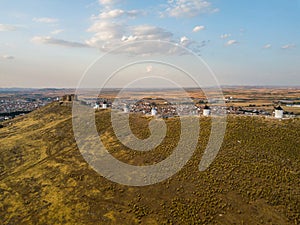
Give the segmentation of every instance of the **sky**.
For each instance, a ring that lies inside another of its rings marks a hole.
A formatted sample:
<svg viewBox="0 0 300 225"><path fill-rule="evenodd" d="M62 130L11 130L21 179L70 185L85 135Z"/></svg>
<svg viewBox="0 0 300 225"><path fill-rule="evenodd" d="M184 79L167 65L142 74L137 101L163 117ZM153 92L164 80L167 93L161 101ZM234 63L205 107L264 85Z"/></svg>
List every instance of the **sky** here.
<svg viewBox="0 0 300 225"><path fill-rule="evenodd" d="M0 0L0 87L65 87L70 88L77 87L87 70L100 57L110 53L110 58L106 60L106 65L111 67L117 62L127 62L130 57L158 60L170 59L174 62L184 63L187 67L198 60L191 59L184 51L190 51L201 58L214 73L216 81L221 85L257 85L300 86L300 0L261 0L243 1L229 0L225 1L217 0L160 0L152 1L130 0L78 0L74 1L56 0L28 0L24 1L8 0ZM131 69L124 69L122 75L130 80L139 78L139 74L143 74L140 66L133 65ZM147 63L143 67L147 75L160 76L161 68L152 73L157 66ZM174 75L175 81L180 83L181 78L175 75L174 69L170 69ZM103 80L106 75L98 71ZM157 85L157 81L153 81L152 85ZM89 81L91 86L96 82ZM130 47L122 48L123 44ZM117 78L114 85L118 86Z"/></svg>

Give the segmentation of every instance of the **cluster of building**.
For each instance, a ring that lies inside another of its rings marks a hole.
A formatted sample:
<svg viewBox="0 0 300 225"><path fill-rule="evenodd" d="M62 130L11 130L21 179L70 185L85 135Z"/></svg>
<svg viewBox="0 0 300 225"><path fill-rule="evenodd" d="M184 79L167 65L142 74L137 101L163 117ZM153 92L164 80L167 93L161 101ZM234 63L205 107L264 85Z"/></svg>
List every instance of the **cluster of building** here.
<svg viewBox="0 0 300 225"><path fill-rule="evenodd" d="M271 114L270 112L263 109L251 108L245 108L238 106L240 107L235 106L231 106L227 108L227 112L228 114L245 115L256 115L271 116Z"/></svg>
<svg viewBox="0 0 300 225"><path fill-rule="evenodd" d="M195 115L200 115L209 116L213 110L214 114L218 112L224 111L224 107L215 107L211 109L208 105L204 105L198 106L192 103L188 103L184 104L183 103L171 104L167 102L160 104L153 102L144 100L134 101L136 100L116 101L112 102L106 99L103 99L91 105L95 110L111 108L115 110L119 110L120 112L129 113L140 113L145 115L154 116L158 116L163 118L167 118L176 116Z"/></svg>
<svg viewBox="0 0 300 225"><path fill-rule="evenodd" d="M212 114L215 115L222 115L225 111L227 114L244 115L252 116L256 115L274 117L280 119L286 117L296 117L291 113L285 112L281 106L276 106L272 112L261 109L255 109L230 106L231 107L217 106L211 107L206 104L202 104L198 105L188 103L184 104L171 104L166 102L163 104L157 104L153 102L143 100L135 101L134 100L123 102L125 101L119 102L118 101L113 103L106 99L104 101L102 98L102 101L98 101L92 105L95 110L101 109L105 109L110 108L121 111L125 113L139 113L154 116L158 116L164 118L187 115L199 115L208 116Z"/></svg>
<svg viewBox="0 0 300 225"><path fill-rule="evenodd" d="M38 108L42 107L51 102L55 100L55 98L44 98L34 99L30 98L10 97L2 97L0 100L0 121L11 119L17 116L26 114Z"/></svg>
<svg viewBox="0 0 300 225"><path fill-rule="evenodd" d="M146 115L156 116L166 118L177 116L194 115L201 115L205 116L216 115L221 115L225 113L230 114L245 115L254 116L252 115L273 116L279 119L286 117L294 117L294 115L283 110L283 108L279 105L274 108L273 112L262 109L257 109L254 107L247 107L245 108L232 106L228 107L222 106L216 106L210 107L205 101L194 105L194 102L177 102L172 104L162 99L156 99L126 100L115 100L113 101L109 99L99 98L91 98L89 99L80 100L81 104L84 104L94 108L95 110L111 108L126 113L140 113ZM66 95L60 98L56 97L28 98L12 97L0 98L0 121L7 120L19 115L25 114L54 101L59 101L62 103L70 103L75 100L78 101L77 95L72 94Z"/></svg>
<svg viewBox="0 0 300 225"><path fill-rule="evenodd" d="M264 109L248 108L237 107L231 106L227 108L227 113L230 114L243 115L256 116L254 115L261 116L266 116L270 117L274 116L276 118L280 118L278 119L285 118L293 118L297 116L292 112L285 111L280 105L274 107L273 111L268 111Z"/></svg>

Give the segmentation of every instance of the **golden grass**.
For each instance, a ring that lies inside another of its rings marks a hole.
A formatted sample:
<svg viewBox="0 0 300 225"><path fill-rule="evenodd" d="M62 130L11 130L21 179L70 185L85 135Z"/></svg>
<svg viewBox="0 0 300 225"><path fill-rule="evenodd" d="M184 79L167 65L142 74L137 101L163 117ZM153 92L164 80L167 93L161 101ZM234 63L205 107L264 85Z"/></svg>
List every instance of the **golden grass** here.
<svg viewBox="0 0 300 225"><path fill-rule="evenodd" d="M76 145L73 135L70 108L55 103L42 109L12 121L12 125L7 124L1 129L0 162L0 224L7 224L204 224L300 224L300 192L299 187L300 155L299 146L300 120L278 120L259 117L229 116L227 129L224 142L218 156L209 168L203 172L198 172L198 166L209 136L210 126L210 118L200 118L201 127L199 144L192 158L182 170L172 177L160 183L144 187L129 187L111 182L92 170L82 157ZM125 162L136 165L147 165L161 161L170 154L178 139L178 118L166 120L168 130L167 135L161 146L149 152L132 151L118 142L110 125L109 110L98 112L96 116L99 131L105 131L101 138L115 157ZM132 115L132 130L138 137L145 138L150 134L145 125L149 118Z"/></svg>

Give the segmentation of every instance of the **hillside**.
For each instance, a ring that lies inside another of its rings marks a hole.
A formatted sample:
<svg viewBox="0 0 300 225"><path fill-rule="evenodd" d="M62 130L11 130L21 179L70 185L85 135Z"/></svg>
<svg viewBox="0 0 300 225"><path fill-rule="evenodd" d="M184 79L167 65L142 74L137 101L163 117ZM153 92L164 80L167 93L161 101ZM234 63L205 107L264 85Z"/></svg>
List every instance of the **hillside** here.
<svg viewBox="0 0 300 225"><path fill-rule="evenodd" d="M180 172L163 182L154 185L142 187L130 187L111 182L98 174L86 163L77 147L73 136L71 107L55 103L3 124L4 128L0 128L0 224L225 224L300 224L300 138L300 119L282 121L257 117L229 116L227 129L224 142L218 156L206 171L199 173L198 166L209 136L210 126L210 118L201 118L201 137L197 148L192 158ZM136 165L152 164L160 161L170 154L178 139L178 118L167 119L168 134L161 146L148 153L130 151L116 140L112 130L108 110L97 112L96 118L99 132L103 141L115 157L125 162ZM140 138L145 138L150 134L147 125L149 118L132 115L131 119L133 132Z"/></svg>

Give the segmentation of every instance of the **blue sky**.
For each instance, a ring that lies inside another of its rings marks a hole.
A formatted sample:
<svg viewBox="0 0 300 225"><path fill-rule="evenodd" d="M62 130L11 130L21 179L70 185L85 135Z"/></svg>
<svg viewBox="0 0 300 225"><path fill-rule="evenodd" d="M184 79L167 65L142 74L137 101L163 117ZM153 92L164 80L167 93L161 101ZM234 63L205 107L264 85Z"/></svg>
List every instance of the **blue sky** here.
<svg viewBox="0 0 300 225"><path fill-rule="evenodd" d="M0 87L76 87L86 68L98 57L118 46L145 40L156 40L167 41L190 49L200 56L210 67L214 71L218 81L222 85L300 85L300 68L299 64L300 56L300 0L255 0L251 1L191 0L165 0L151 1L129 0L98 0L93 1L81 0L74 1L42 0L30 0L24 1L2 0L0 10ZM163 55L170 57L178 57L178 60L188 60L179 52L167 53L166 49L145 44L141 49L134 49L130 54L138 54L148 53L150 46L152 53ZM120 60L124 57L121 53L115 55L115 60Z"/></svg>

